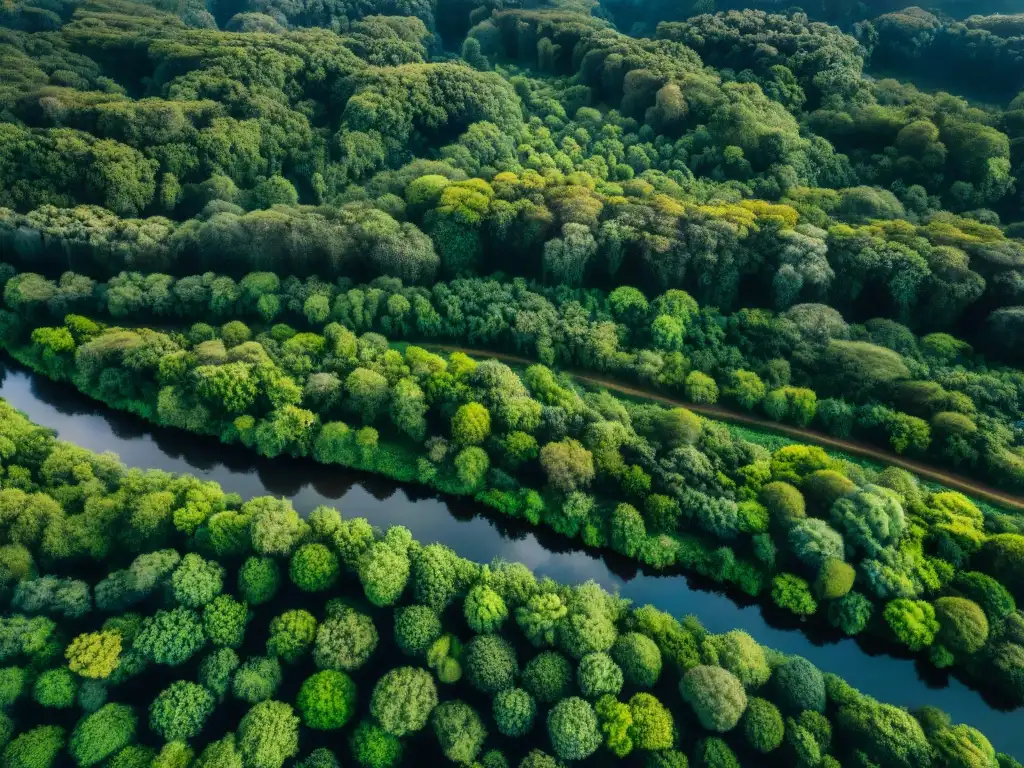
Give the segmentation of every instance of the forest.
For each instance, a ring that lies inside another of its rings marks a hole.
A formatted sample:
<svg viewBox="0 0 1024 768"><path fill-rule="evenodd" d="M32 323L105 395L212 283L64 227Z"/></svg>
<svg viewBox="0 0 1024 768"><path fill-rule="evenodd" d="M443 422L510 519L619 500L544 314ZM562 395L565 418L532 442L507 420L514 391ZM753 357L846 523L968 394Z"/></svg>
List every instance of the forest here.
<svg viewBox="0 0 1024 768"><path fill-rule="evenodd" d="M272 460L291 458L368 473L474 502L484 515L536 528L649 572L700 577L794 631L857 642L984 691L986 706L1024 707L1024 700L1024 405L1024 13L1010 0L905 6L892 0L807 0L802 6L709 0L7 0L0 9L0 347L10 360L117 411ZM769 649L741 629L719 635L652 605L637 607L596 585L539 580L522 564L465 560L446 547L321 506L303 517L287 498L243 498L195 477L134 469L61 441L3 403L0 417L0 656L0 768L284 768L393 768L426 760L486 768L553 768L581 760L669 768L785 765L800 768L1020 768L979 731L930 706L909 711L873 699L802 658ZM885 463L884 457L906 458L989 493L983 501ZM883 459L864 463L821 446L825 437L863 446ZM708 407L768 424L752 433L706 415ZM576 373L628 384L641 398L594 386ZM797 430L802 439L780 441L771 426Z"/></svg>

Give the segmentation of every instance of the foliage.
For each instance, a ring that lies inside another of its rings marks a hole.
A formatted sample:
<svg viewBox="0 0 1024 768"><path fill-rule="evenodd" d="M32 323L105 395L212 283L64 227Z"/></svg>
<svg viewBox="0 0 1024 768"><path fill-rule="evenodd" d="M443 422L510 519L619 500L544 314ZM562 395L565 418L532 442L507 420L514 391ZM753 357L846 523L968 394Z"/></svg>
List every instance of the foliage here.
<svg viewBox="0 0 1024 768"><path fill-rule="evenodd" d="M309 727L320 730L338 729L345 725L355 712L356 687L353 681L345 673L332 670L324 670L311 676L304 681L299 691L297 705L302 721Z"/></svg>

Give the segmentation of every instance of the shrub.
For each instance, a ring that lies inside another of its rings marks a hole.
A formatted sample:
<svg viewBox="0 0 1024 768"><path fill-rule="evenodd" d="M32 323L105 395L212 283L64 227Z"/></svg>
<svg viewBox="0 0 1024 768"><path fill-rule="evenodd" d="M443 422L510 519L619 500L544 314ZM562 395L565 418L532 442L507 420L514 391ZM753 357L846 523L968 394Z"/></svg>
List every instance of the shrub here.
<svg viewBox="0 0 1024 768"><path fill-rule="evenodd" d="M473 402L459 407L452 419L452 437L456 442L468 445L478 445L483 443L490 433L490 415L487 409L481 404Z"/></svg>
<svg viewBox="0 0 1024 768"><path fill-rule="evenodd" d="M822 563L814 587L815 592L819 600L836 600L848 594L852 588L855 580L856 572L851 565L836 558L829 558Z"/></svg>
<svg viewBox="0 0 1024 768"><path fill-rule="evenodd" d="M259 605L269 602L275 595L280 585L280 570L275 560L268 557L254 557L247 558L238 572L238 587L245 601L252 605Z"/></svg>
<svg viewBox="0 0 1024 768"><path fill-rule="evenodd" d="M674 725L670 711L654 696L648 693L636 693L628 702L632 723L629 729L629 734L636 749L649 750L669 749L673 745Z"/></svg>
<svg viewBox="0 0 1024 768"><path fill-rule="evenodd" d="M1004 533L990 537L982 547L981 558L985 570L1018 597L1024 596L1024 534Z"/></svg>
<svg viewBox="0 0 1024 768"><path fill-rule="evenodd" d="M762 488L760 496L761 503L768 509L770 518L775 524L786 527L795 522L806 517L806 507L804 497L798 489L788 483L776 481L769 483Z"/></svg>
<svg viewBox="0 0 1024 768"><path fill-rule="evenodd" d="M482 692L492 695L499 691L513 686L518 672L518 663L513 649L505 639L494 635L478 635L471 640L466 649L466 671L468 682Z"/></svg>
<svg viewBox="0 0 1024 768"><path fill-rule="evenodd" d="M215 701L214 696L204 687L188 681L177 681L161 692L152 702L149 709L149 726L166 741L184 741L194 738L202 729L206 721L213 712Z"/></svg>
<svg viewBox="0 0 1024 768"><path fill-rule="evenodd" d="M564 697L570 689L573 673L572 667L565 657L554 651L544 651L529 661L524 668L522 674L522 686L541 704L550 704Z"/></svg>
<svg viewBox="0 0 1024 768"><path fill-rule="evenodd" d="M110 703L79 721L71 735L68 745L68 752L81 768L98 764L132 742L135 735L137 720L132 708L126 704Z"/></svg>
<svg viewBox="0 0 1024 768"><path fill-rule="evenodd" d="M317 592L326 590L337 581L340 569L338 558L328 547L319 543L312 543L300 546L292 556L289 573L292 582L302 590L308 592Z"/></svg>
<svg viewBox="0 0 1024 768"><path fill-rule="evenodd" d="M431 719L435 735L446 757L455 764L466 765L472 764L479 753L487 734L482 720L473 708L464 702L456 700L441 703L434 709Z"/></svg>
<svg viewBox="0 0 1024 768"><path fill-rule="evenodd" d="M952 651L972 655L983 648L989 636L989 624L984 612L978 604L968 599L957 597L941 597L934 601L934 613L939 625L938 641Z"/></svg>
<svg viewBox="0 0 1024 768"><path fill-rule="evenodd" d="M291 706L282 702L270 700L258 703L251 708L242 719L238 728L238 747L246 768L281 768L286 761L298 753L298 732L299 718L295 716Z"/></svg>
<svg viewBox="0 0 1024 768"><path fill-rule="evenodd" d="M276 656L290 663L295 662L309 651L315 640L317 629L317 623L315 617L307 611L300 609L288 611L274 618L270 625L270 636L266 645L268 654Z"/></svg>
<svg viewBox="0 0 1024 768"><path fill-rule="evenodd" d="M411 667L401 667L389 671L375 684L370 704L371 713L382 728L395 736L400 737L424 729L431 713L438 701L437 690L432 676L424 670Z"/></svg>
<svg viewBox="0 0 1024 768"><path fill-rule="evenodd" d="M825 712L826 694L824 677L818 668L805 658L795 656L789 658L775 669L771 679L775 701L785 713L795 715L804 710Z"/></svg>
<svg viewBox="0 0 1024 768"><path fill-rule="evenodd" d="M349 676L336 670L326 670L314 674L304 681L298 694L297 705L302 720L308 727L319 730L331 730L343 727L355 712L356 686Z"/></svg>
<svg viewBox="0 0 1024 768"><path fill-rule="evenodd" d="M718 667L700 665L686 672L680 683L680 692L683 698L693 709L701 723L706 729L717 732L726 732L735 727L746 708L747 698L741 681L726 670Z"/></svg>
<svg viewBox="0 0 1024 768"><path fill-rule="evenodd" d="M443 633L441 622L436 613L429 607L418 605L399 608L395 611L394 630L395 641L401 651L407 655L417 657L423 657L429 648Z"/></svg>
<svg viewBox="0 0 1024 768"><path fill-rule="evenodd" d="M606 694L617 696L623 687L624 681L624 675L621 669L608 654L599 652L586 655L580 660L577 670L577 684L585 698L594 699Z"/></svg>
<svg viewBox="0 0 1024 768"><path fill-rule="evenodd" d="M548 714L547 723L549 737L556 755L564 760L583 760L593 754L601 744L602 740L598 727L597 717L592 706L584 700L577 697L569 697L558 702Z"/></svg>
<svg viewBox="0 0 1024 768"><path fill-rule="evenodd" d="M979 572L958 572L954 578L951 586L962 595L980 605L990 623L1005 618L1016 611L1016 606L1014 598L1004 586L991 577Z"/></svg>
<svg viewBox="0 0 1024 768"><path fill-rule="evenodd" d="M374 723L367 721L362 721L355 729L350 739L351 752L356 763L363 768L392 768L400 763L403 750L401 741Z"/></svg>
<svg viewBox="0 0 1024 768"><path fill-rule="evenodd" d="M74 705L77 689L77 684L73 674L66 666L43 671L36 680L33 686L33 698L43 707L58 709L67 709Z"/></svg>
<svg viewBox="0 0 1024 768"><path fill-rule="evenodd" d="M525 735L532 729L536 712L536 703L527 691L520 688L507 688L497 693L493 700L493 716L499 732L508 737L519 738Z"/></svg>
<svg viewBox="0 0 1024 768"><path fill-rule="evenodd" d="M611 657L621 669L625 682L644 688L650 688L654 686L660 675L662 667L661 653L656 643L646 635L631 631L618 637L611 649Z"/></svg>
<svg viewBox="0 0 1024 768"><path fill-rule="evenodd" d="M370 617L351 608L346 608L335 615L329 617L317 628L313 656L315 664L322 669L332 669L346 671L352 671L361 667L370 659L378 644L379 638L375 625Z"/></svg>
<svg viewBox="0 0 1024 768"><path fill-rule="evenodd" d="M750 699L748 706L741 720L741 725L744 736L753 749L763 754L767 754L778 748L783 740L785 728L784 722L781 714L774 704L763 699L754 697Z"/></svg>

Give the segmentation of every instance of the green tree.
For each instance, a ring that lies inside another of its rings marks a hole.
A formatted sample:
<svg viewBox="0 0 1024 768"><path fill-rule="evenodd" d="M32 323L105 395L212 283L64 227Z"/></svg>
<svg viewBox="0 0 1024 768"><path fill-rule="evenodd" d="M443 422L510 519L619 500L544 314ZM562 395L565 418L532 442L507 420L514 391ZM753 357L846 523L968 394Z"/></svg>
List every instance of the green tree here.
<svg viewBox="0 0 1024 768"><path fill-rule="evenodd" d="M298 694L297 705L302 720L308 727L320 730L331 730L343 727L354 714L356 699L356 686L349 676L340 671L326 670L314 674L304 681Z"/></svg>
<svg viewBox="0 0 1024 768"><path fill-rule="evenodd" d="M739 721L747 706L747 698L740 680L723 668L701 665L693 668L684 675L680 684L680 692L683 698L693 709L701 723L706 729L717 732L725 732L734 728Z"/></svg>
<svg viewBox="0 0 1024 768"><path fill-rule="evenodd" d="M290 578L302 590L308 592L319 592L330 588L336 581L340 572L340 568L337 556L325 545L318 543L311 543L300 546L292 556L290 567Z"/></svg>
<svg viewBox="0 0 1024 768"><path fill-rule="evenodd" d="M481 718L471 706L459 700L441 702L434 710L431 719L434 732L446 757L452 762L466 766L474 762L486 738L487 733Z"/></svg>
<svg viewBox="0 0 1024 768"><path fill-rule="evenodd" d="M490 414L484 406L476 402L472 402L459 407L452 419L452 438L457 442L467 445L478 445L483 443L490 433Z"/></svg>
<svg viewBox="0 0 1024 768"><path fill-rule="evenodd" d="M589 703L577 697L570 697L561 700L550 710L547 720L548 734L556 755L564 760L583 760L593 754L601 744L602 740L595 711Z"/></svg>
<svg viewBox="0 0 1024 768"><path fill-rule="evenodd" d="M98 764L132 742L136 733L137 719L131 707L124 704L110 703L79 721L72 733L68 743L68 752L80 768Z"/></svg>
<svg viewBox="0 0 1024 768"><path fill-rule="evenodd" d="M298 734L299 718L295 716L291 706L283 702L268 700L256 704L248 711L239 724L238 731L238 748L245 765L254 768L281 768L286 761L298 753Z"/></svg>
<svg viewBox="0 0 1024 768"><path fill-rule="evenodd" d="M196 737L215 708L215 697L205 688L189 681L177 681L161 692L152 702L149 709L149 726L166 741L185 741Z"/></svg>
<svg viewBox="0 0 1024 768"><path fill-rule="evenodd" d="M437 691L432 676L424 670L411 667L400 667L387 672L375 685L370 704L370 710L377 722L388 732L399 737L421 730L425 727L431 714L438 701Z"/></svg>
<svg viewBox="0 0 1024 768"><path fill-rule="evenodd" d="M107 677L117 668L122 648L122 638L120 632L89 632L78 636L69 644L65 652L71 671L90 679L102 679Z"/></svg>
<svg viewBox="0 0 1024 768"><path fill-rule="evenodd" d="M524 736L532 729L537 709L534 699L528 692L520 688L507 688L496 693L493 699L493 716L499 732L506 736L514 738L520 738Z"/></svg>

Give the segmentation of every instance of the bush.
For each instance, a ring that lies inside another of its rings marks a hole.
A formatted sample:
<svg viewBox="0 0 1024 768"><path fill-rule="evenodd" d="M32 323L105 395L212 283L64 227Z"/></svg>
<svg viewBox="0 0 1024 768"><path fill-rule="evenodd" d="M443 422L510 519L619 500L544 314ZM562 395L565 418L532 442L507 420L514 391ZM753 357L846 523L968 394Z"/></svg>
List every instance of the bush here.
<svg viewBox="0 0 1024 768"><path fill-rule="evenodd" d="M343 727L354 714L356 698L356 685L344 672L325 670L314 674L304 681L298 694L297 705L302 720L308 727L319 730L331 730Z"/></svg>
<svg viewBox="0 0 1024 768"><path fill-rule="evenodd" d="M529 661L524 668L522 674L522 686L537 701L543 704L550 704L566 696L571 686L573 673L572 667L565 657L554 651L545 651Z"/></svg>
<svg viewBox="0 0 1024 768"><path fill-rule="evenodd" d="M368 721L363 721L355 729L350 739L351 752L356 763L363 768L392 768L400 763L403 750L401 740L386 731L376 724Z"/></svg>
<svg viewBox="0 0 1024 768"><path fill-rule="evenodd" d="M240 700L253 704L272 698L280 685L282 678L280 663L273 657L253 657L245 661L235 672L233 677L232 688L233 695Z"/></svg>
<svg viewBox="0 0 1024 768"><path fill-rule="evenodd" d="M36 727L21 734L7 745L2 754L2 763L5 768L49 768L57 764L57 758L64 746L65 732L63 728L53 725L45 725Z"/></svg>
<svg viewBox="0 0 1024 768"><path fill-rule="evenodd" d="M771 595L773 602L780 607L799 616L808 616L816 612L817 605L806 581L790 573L782 573L773 577Z"/></svg>
<svg viewBox="0 0 1024 768"><path fill-rule="evenodd" d="M74 705L77 691L77 684L73 674L66 666L43 671L36 680L33 686L33 698L43 707L58 709L67 709Z"/></svg>
<svg viewBox="0 0 1024 768"><path fill-rule="evenodd" d="M373 654L379 642L379 638L375 625L370 617L351 608L347 608L329 617L317 628L313 656L315 664L322 669L332 669L344 671L353 671L363 666Z"/></svg>
<svg viewBox="0 0 1024 768"><path fill-rule="evenodd" d="M177 681L161 692L152 702L149 709L149 726L166 741L184 741L194 738L201 730L214 709L215 701L214 696L204 687L188 681Z"/></svg>
<svg viewBox="0 0 1024 768"><path fill-rule="evenodd" d="M292 556L289 573L292 582L302 590L308 592L318 592L326 590L336 582L339 574L340 568L337 556L325 545L318 543L312 543L301 546Z"/></svg>
<svg viewBox="0 0 1024 768"><path fill-rule="evenodd" d="M783 718L778 708L772 703L760 698L750 698L748 706L741 720L741 725L744 736L753 749L763 754L767 754L778 748L783 740L785 729Z"/></svg>
<svg viewBox="0 0 1024 768"><path fill-rule="evenodd" d="M493 699L493 716L499 732L508 737L519 738L525 735L532 729L536 713L536 703L527 691L520 688L507 688L497 693Z"/></svg>
<svg viewBox="0 0 1024 768"><path fill-rule="evenodd" d="M79 721L71 735L68 745L68 752L78 765L82 768L98 764L132 742L135 735L137 720L132 708L126 704L110 703Z"/></svg>
<svg viewBox="0 0 1024 768"><path fill-rule="evenodd" d="M428 649L443 633L442 626L439 618L433 610L425 606L413 605L399 608L395 611L394 634L396 643L401 651L407 655L415 657L424 657Z"/></svg>
<svg viewBox="0 0 1024 768"><path fill-rule="evenodd" d="M270 626L270 636L266 645L268 654L276 656L292 664L308 652L315 640L317 631L317 623L315 617L307 611L300 609L285 612L272 620Z"/></svg>
<svg viewBox="0 0 1024 768"><path fill-rule="evenodd" d="M974 654L983 648L989 636L989 623L983 610L978 604L968 599L957 597L941 597L934 601L934 613L939 625L938 640L947 648L955 653Z"/></svg>
<svg viewBox="0 0 1024 768"><path fill-rule="evenodd" d="M481 692L491 695L513 686L519 670L514 650L508 642L502 638L494 635L478 635L471 640L466 649L466 672L468 681Z"/></svg>
<svg viewBox="0 0 1024 768"><path fill-rule="evenodd" d="M789 658L775 669L771 679L775 702L785 713L795 715L807 710L824 713L826 704L826 694L824 677L818 668L805 658L795 656Z"/></svg>
<svg viewBox="0 0 1024 768"><path fill-rule="evenodd" d="M564 760L583 760L593 754L602 743L596 715L592 706L584 700L577 697L569 697L558 702L548 714L547 723L549 737L556 755Z"/></svg>
<svg viewBox="0 0 1024 768"><path fill-rule="evenodd" d="M746 708L747 698L741 681L723 668L702 665L693 668L686 673L680 683L680 692L683 698L693 709L701 723L706 729L717 732L726 732L735 727Z"/></svg>
<svg viewBox="0 0 1024 768"><path fill-rule="evenodd" d="M674 730L673 719L668 709L655 697L648 693L636 693L628 702L632 723L629 729L629 735L636 749L652 751L670 748L673 744Z"/></svg>
<svg viewBox="0 0 1024 768"><path fill-rule="evenodd" d="M452 762L462 765L472 764L479 753L487 734L483 722L474 709L464 702L456 700L441 703L434 710L431 718L434 732L445 756Z"/></svg>
<svg viewBox="0 0 1024 768"><path fill-rule="evenodd" d="M954 578L951 586L963 596L979 604L986 615L990 623L1005 618L1016 611L1016 606L1014 598L1004 586L991 577L979 572L958 572Z"/></svg>
<svg viewBox="0 0 1024 768"><path fill-rule="evenodd" d="M837 558L828 558L822 564L813 588L819 600L835 600L841 598L850 592L853 586L856 575L855 569L849 564Z"/></svg>
<svg viewBox="0 0 1024 768"><path fill-rule="evenodd" d="M981 560L984 565L984 570L1005 586L1018 598L1024 597L1024 535L1008 533L991 536L982 547Z"/></svg>
<svg viewBox="0 0 1024 768"><path fill-rule="evenodd" d="M252 605L260 605L268 602L275 596L280 584L280 570L275 560L268 557L249 557L243 564L239 571L238 578L238 587L245 601Z"/></svg>
<svg viewBox="0 0 1024 768"><path fill-rule="evenodd" d="M656 643L645 635L635 632L631 632L619 636L611 650L611 657L621 669L625 682L644 688L650 688L654 686L660 675L662 667L661 653Z"/></svg>
<svg viewBox="0 0 1024 768"><path fill-rule="evenodd" d="M586 655L580 660L577 670L577 683L584 697L594 699L606 694L617 696L623 687L624 681L624 675L621 669L608 654L599 652Z"/></svg>
<svg viewBox="0 0 1024 768"><path fill-rule="evenodd" d="M411 667L401 667L389 671L375 684L370 704L371 713L382 728L393 735L399 737L421 730L426 726L430 715L438 701L437 690L432 676L424 670Z"/></svg>
<svg viewBox="0 0 1024 768"><path fill-rule="evenodd" d="M804 497L798 489L788 483L776 481L769 483L762 488L760 495L761 502L768 510L770 518L776 525L787 527L794 522L806 517L806 507Z"/></svg>
<svg viewBox="0 0 1024 768"><path fill-rule="evenodd" d="M481 445L490 433L490 415L487 409L481 404L473 402L459 407L452 419L452 437L456 442L467 445Z"/></svg>
<svg viewBox="0 0 1024 768"><path fill-rule="evenodd" d="M238 747L246 768L281 768L286 761L298 753L298 729L299 721L290 705L279 701L267 700L254 705L241 720L238 729Z"/></svg>
<svg viewBox="0 0 1024 768"><path fill-rule="evenodd" d="M939 630L939 624L935 617L935 610L931 604L923 601L900 598L887 603L883 616L896 637L911 650L918 651L929 646L934 642L936 634Z"/></svg>

